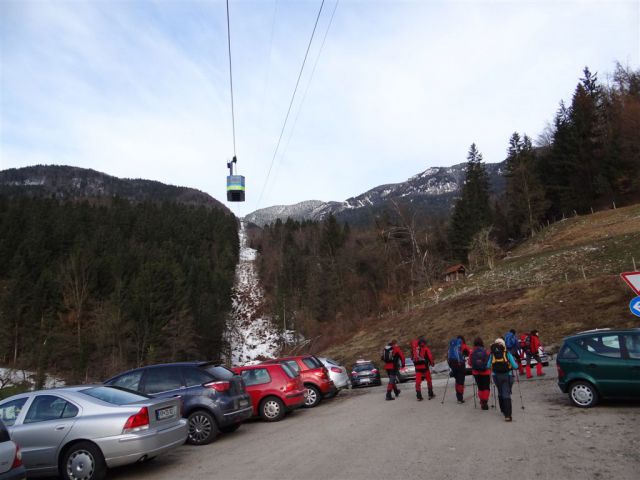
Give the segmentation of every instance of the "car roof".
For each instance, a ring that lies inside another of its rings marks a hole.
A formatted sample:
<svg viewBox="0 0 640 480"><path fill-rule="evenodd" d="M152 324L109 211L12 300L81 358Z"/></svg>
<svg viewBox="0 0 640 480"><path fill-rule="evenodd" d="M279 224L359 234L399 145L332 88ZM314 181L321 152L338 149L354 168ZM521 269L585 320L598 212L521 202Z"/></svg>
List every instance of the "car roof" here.
<svg viewBox="0 0 640 480"><path fill-rule="evenodd" d="M565 339L570 339L597 334L604 333L613 334L636 333L640 333L640 328L618 329L604 328L599 329L593 329L579 332L572 335L565 337Z"/></svg>
<svg viewBox="0 0 640 480"><path fill-rule="evenodd" d="M240 370L249 370L272 367L273 368L282 368L282 367L281 363L273 362L275 363L262 363L254 365L247 365L243 366L233 367L233 369Z"/></svg>

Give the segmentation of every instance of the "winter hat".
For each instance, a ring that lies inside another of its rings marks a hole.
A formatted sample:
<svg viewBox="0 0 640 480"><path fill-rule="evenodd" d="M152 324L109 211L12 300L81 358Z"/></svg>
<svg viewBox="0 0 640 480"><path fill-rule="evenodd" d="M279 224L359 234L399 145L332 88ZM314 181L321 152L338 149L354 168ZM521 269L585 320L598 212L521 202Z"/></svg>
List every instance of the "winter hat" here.
<svg viewBox="0 0 640 480"><path fill-rule="evenodd" d="M506 348L506 346L505 342L503 338L497 338L494 343L498 343L502 345L502 346Z"/></svg>

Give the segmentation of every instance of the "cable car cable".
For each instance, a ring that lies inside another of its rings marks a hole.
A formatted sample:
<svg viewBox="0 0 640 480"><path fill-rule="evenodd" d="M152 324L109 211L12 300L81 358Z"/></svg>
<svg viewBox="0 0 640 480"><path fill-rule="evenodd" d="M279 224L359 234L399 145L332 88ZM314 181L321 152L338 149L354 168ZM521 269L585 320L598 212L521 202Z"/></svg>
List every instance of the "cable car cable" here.
<svg viewBox="0 0 640 480"><path fill-rule="evenodd" d="M294 119L288 140L284 148L281 153L281 159L287 151L295 130L299 116L305 101L320 58L336 11L340 0L337 0L333 10L328 24L317 56L302 98L300 102L299 108Z"/></svg>
<svg viewBox="0 0 640 480"><path fill-rule="evenodd" d="M305 54L299 74L296 83L285 118L276 146L263 186L262 190L257 202L255 210L257 210L260 204L275 161L282 138L285 130L295 97L300 81L313 40L325 1L326 0L322 0L315 22L313 29Z"/></svg>
<svg viewBox="0 0 640 480"><path fill-rule="evenodd" d="M229 4L229 0L226 0L226 14L227 22L228 44L229 71L230 83L231 105L232 126L233 144L234 160L236 157L236 143L235 124L234 101L233 87L232 64L231 50L230 29Z"/></svg>

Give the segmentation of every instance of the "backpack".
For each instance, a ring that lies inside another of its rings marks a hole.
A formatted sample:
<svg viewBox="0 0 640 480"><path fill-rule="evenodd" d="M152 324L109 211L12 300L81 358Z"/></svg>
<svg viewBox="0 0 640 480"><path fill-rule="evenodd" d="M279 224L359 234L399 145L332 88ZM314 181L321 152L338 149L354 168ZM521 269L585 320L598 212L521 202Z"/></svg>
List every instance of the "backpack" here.
<svg viewBox="0 0 640 480"><path fill-rule="evenodd" d="M505 335L505 339L506 349L509 351L513 351L517 349L518 345L518 340L515 335L511 332L509 332Z"/></svg>
<svg viewBox="0 0 640 480"><path fill-rule="evenodd" d="M499 343L494 343L491 347L492 361L491 366L493 373L508 373L511 369L511 365L507 357L507 353L504 347Z"/></svg>
<svg viewBox="0 0 640 480"><path fill-rule="evenodd" d="M489 360L489 355L483 347L476 347L473 351L471 355L471 365L473 370L479 371L483 371L487 369L487 364Z"/></svg>
<svg viewBox="0 0 640 480"><path fill-rule="evenodd" d="M411 343L412 351L412 359L415 365L422 365L426 363L426 361L424 357L420 356L421 347L418 341L414 339Z"/></svg>
<svg viewBox="0 0 640 480"><path fill-rule="evenodd" d="M531 350L531 338L530 334L522 334L520 338L520 348L524 351L529 353Z"/></svg>
<svg viewBox="0 0 640 480"><path fill-rule="evenodd" d="M394 356L393 348L391 345L387 345L384 349L381 358L385 363L393 363L395 359L395 354Z"/></svg>
<svg viewBox="0 0 640 480"><path fill-rule="evenodd" d="M447 359L452 362L464 363L464 358L462 352L462 340L458 338L454 338L449 342L449 346L448 350Z"/></svg>

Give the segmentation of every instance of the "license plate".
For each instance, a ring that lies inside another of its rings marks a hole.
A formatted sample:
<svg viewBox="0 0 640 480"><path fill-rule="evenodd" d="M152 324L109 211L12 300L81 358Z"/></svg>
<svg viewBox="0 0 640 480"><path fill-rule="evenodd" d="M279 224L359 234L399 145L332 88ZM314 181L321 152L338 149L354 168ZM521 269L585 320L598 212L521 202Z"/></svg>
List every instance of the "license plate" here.
<svg viewBox="0 0 640 480"><path fill-rule="evenodd" d="M371 380L368 378L363 378L359 381L361 381L361 383L370 383Z"/></svg>
<svg viewBox="0 0 640 480"><path fill-rule="evenodd" d="M249 401L245 399L239 401L239 406L241 407L245 407L249 405Z"/></svg>
<svg viewBox="0 0 640 480"><path fill-rule="evenodd" d="M171 406L173 407L169 407L156 410L156 419L160 421L163 420L174 417L176 414L176 406Z"/></svg>

